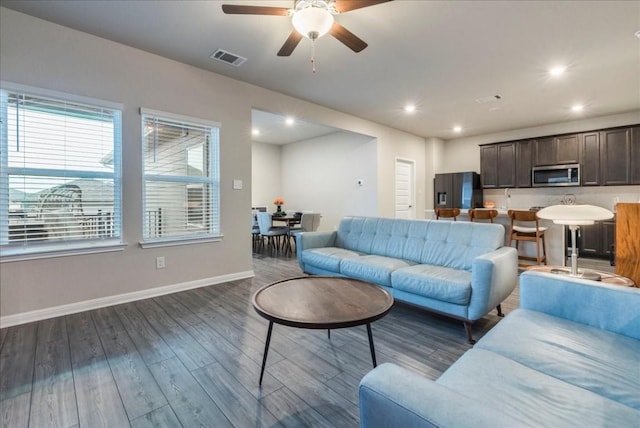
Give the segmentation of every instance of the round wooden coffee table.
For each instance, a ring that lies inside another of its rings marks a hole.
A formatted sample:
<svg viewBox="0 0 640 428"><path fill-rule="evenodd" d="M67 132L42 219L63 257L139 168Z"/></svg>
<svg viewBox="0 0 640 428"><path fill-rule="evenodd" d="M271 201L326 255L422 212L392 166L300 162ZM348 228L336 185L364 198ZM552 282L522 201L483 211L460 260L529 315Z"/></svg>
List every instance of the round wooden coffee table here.
<svg viewBox="0 0 640 428"><path fill-rule="evenodd" d="M383 317L390 311L394 300L390 293L381 287L367 282L348 278L320 276L309 276L289 279L273 283L260 289L253 295L252 302L257 313L269 321L268 329L259 383L261 384L264 372L274 323L306 329L327 329L330 338L330 329L335 329L366 325L373 365L377 365L370 323Z"/></svg>

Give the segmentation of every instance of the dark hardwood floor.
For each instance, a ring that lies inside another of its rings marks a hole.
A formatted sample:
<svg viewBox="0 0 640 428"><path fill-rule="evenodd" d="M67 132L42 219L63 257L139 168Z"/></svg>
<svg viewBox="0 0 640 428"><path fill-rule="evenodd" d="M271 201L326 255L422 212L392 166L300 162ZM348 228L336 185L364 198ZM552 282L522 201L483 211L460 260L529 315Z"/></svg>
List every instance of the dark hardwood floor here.
<svg viewBox="0 0 640 428"><path fill-rule="evenodd" d="M298 329L275 325L262 388L257 387L268 322L256 314L249 297L261 286L280 279L302 275L295 258L258 255L254 256L255 278L231 282L8 328L0 330L0 381L1 419L3 427L272 427L355 427L359 425L358 382L372 368L365 326L332 331L330 341L325 331ZM378 363L394 362L434 380L469 348L462 323L397 304L388 315L372 325ZM493 312L474 325L474 335L478 339L500 320ZM518 305L517 289L502 306L506 314Z"/></svg>

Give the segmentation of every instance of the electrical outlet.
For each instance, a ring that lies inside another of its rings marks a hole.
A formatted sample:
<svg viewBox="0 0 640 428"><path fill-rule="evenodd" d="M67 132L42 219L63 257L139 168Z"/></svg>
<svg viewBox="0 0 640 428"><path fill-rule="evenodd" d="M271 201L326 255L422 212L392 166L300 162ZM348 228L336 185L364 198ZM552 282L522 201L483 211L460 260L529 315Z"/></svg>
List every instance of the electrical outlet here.
<svg viewBox="0 0 640 428"><path fill-rule="evenodd" d="M156 258L156 267L157 269L161 269L165 268L165 257L163 256L161 256Z"/></svg>

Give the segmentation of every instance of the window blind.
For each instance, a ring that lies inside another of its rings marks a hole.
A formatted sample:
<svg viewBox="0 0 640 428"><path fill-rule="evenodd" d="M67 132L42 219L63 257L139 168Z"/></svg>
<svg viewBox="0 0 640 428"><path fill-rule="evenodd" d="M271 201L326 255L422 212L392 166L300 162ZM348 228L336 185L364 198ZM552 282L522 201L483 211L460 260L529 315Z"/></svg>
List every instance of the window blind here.
<svg viewBox="0 0 640 428"><path fill-rule="evenodd" d="M121 111L114 109L29 93L2 89L0 93L1 136L0 141L1 182L0 187L0 242L4 254L18 254L22 252L47 251L53 247L91 247L104 240L121 240L120 156L121 134Z"/></svg>
<svg viewBox="0 0 640 428"><path fill-rule="evenodd" d="M143 237L145 241L185 239L215 237L220 235L219 178L219 130L217 126L190 118L179 117L166 113L148 111L142 109L142 121L144 176L144 204Z"/></svg>

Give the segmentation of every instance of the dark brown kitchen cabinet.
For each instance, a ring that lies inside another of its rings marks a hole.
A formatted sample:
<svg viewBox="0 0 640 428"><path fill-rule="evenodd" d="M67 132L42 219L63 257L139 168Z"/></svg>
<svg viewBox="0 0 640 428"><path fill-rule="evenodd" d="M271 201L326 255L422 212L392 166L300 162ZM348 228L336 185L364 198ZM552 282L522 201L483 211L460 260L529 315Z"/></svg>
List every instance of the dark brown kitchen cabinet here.
<svg viewBox="0 0 640 428"><path fill-rule="evenodd" d="M635 127L631 128L630 167L631 173L630 184L640 184L640 125Z"/></svg>
<svg viewBox="0 0 640 428"><path fill-rule="evenodd" d="M498 188L498 177L497 173L498 169L498 164L497 145L493 144L492 145L482 146L480 148L481 174L481 182L483 188Z"/></svg>
<svg viewBox="0 0 640 428"><path fill-rule="evenodd" d="M581 186L597 186L601 184L601 169L600 165L601 161L600 146L600 132L589 132L580 135L581 155Z"/></svg>
<svg viewBox="0 0 640 428"><path fill-rule="evenodd" d="M619 128L606 130L600 132L602 180L601 185L623 185L630 184L631 180L631 140L632 128Z"/></svg>
<svg viewBox="0 0 640 428"><path fill-rule="evenodd" d="M516 155L516 142L510 142L483 146L481 148L481 180L483 188L500 188L515 187Z"/></svg>
<svg viewBox="0 0 640 428"><path fill-rule="evenodd" d="M547 137L534 139L534 166L541 166L561 164L568 164L579 163L580 147L578 134L572 134L553 137Z"/></svg>
<svg viewBox="0 0 640 428"><path fill-rule="evenodd" d="M577 235L577 245L579 257L595 258L608 259L610 251L615 242L615 221L614 219L587 226L580 226ZM567 257L570 256L571 239L569 233L567 233Z"/></svg>
<svg viewBox="0 0 640 428"><path fill-rule="evenodd" d="M515 183L515 187L524 188L532 186L531 179L532 181L531 171L533 160L533 142L529 139L524 141L520 141L516 143L516 160Z"/></svg>
<svg viewBox="0 0 640 428"><path fill-rule="evenodd" d="M548 137L546 138L538 138L533 140L534 156L534 166L539 166L552 165L556 164L553 143L553 137Z"/></svg>

